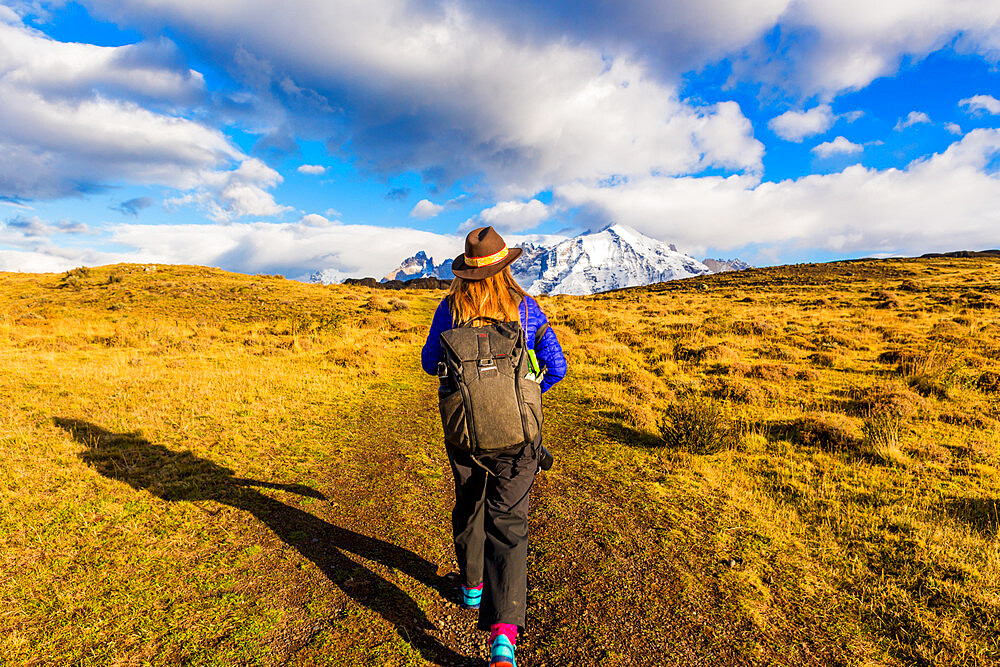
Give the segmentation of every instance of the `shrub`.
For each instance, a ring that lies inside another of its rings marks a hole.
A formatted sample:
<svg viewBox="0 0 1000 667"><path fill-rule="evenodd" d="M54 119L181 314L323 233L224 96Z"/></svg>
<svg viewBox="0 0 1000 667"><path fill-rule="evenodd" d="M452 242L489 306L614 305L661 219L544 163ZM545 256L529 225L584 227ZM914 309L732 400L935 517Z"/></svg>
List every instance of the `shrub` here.
<svg viewBox="0 0 1000 667"><path fill-rule="evenodd" d="M935 396L942 399L948 398L948 393L954 383L955 373L952 367L952 359L947 353L936 350L932 350L925 354L915 354L901 358L896 371L905 378L910 387L925 396Z"/></svg>
<svg viewBox="0 0 1000 667"><path fill-rule="evenodd" d="M752 377L759 379L771 381L780 381L795 375L795 371L787 365L781 364L755 364L749 374Z"/></svg>
<svg viewBox="0 0 1000 667"><path fill-rule="evenodd" d="M900 420L910 419L915 416L921 408L925 406L925 400L917 394L903 387L894 384L885 386L858 388L854 390L857 404L865 414L875 412L892 416Z"/></svg>
<svg viewBox="0 0 1000 667"><path fill-rule="evenodd" d="M77 267L64 273L58 287L79 290L83 285L82 279L90 276L90 269L86 267Z"/></svg>
<svg viewBox="0 0 1000 667"><path fill-rule="evenodd" d="M989 371L988 370L980 375L976 382L977 389L984 393L1000 393L1000 374Z"/></svg>
<svg viewBox="0 0 1000 667"><path fill-rule="evenodd" d="M703 350L703 359L709 361L718 362L739 360L739 354L733 349L721 344L710 345Z"/></svg>
<svg viewBox="0 0 1000 667"><path fill-rule="evenodd" d="M777 329L776 325L761 319L757 319L750 321L741 321L734 324L733 329L737 334L747 336L749 335L764 336L774 333Z"/></svg>
<svg viewBox="0 0 1000 667"><path fill-rule="evenodd" d="M677 344L674 348L674 359L677 361L686 361L695 363L699 363L703 360L705 353L705 348L684 344Z"/></svg>
<svg viewBox="0 0 1000 667"><path fill-rule="evenodd" d="M879 309L898 309L902 307L902 303L896 295L887 291L880 291L873 294L874 297L878 302L875 307Z"/></svg>
<svg viewBox="0 0 1000 667"><path fill-rule="evenodd" d="M834 366L836 358L832 353L820 351L809 355L809 360L815 365L828 368Z"/></svg>
<svg viewBox="0 0 1000 667"><path fill-rule="evenodd" d="M860 440L854 423L847 417L838 413L818 412L805 415L794 420L788 424L788 430L794 442L801 445L812 446L831 451L843 451L856 449Z"/></svg>
<svg viewBox="0 0 1000 667"><path fill-rule="evenodd" d="M365 304L366 309L370 311L386 312L392 312L408 308L408 303L397 297L391 297L387 299L380 295L372 295Z"/></svg>
<svg viewBox="0 0 1000 667"><path fill-rule="evenodd" d="M388 299L387 305L391 311L395 311L404 310L408 308L409 304L401 299L397 297L392 297Z"/></svg>
<svg viewBox="0 0 1000 667"><path fill-rule="evenodd" d="M901 464L907 461L899 446L902 421L898 415L891 412L880 410L871 410L866 416L861 427L865 442L871 452L884 462L892 464Z"/></svg>
<svg viewBox="0 0 1000 667"><path fill-rule="evenodd" d="M881 363L888 365L906 363L912 363L919 359L922 355L918 352L912 350L900 349L892 349L880 353L877 359Z"/></svg>
<svg viewBox="0 0 1000 667"><path fill-rule="evenodd" d="M898 289L902 291L911 292L916 292L921 291L920 285L915 281L911 279L907 279L900 284Z"/></svg>
<svg viewBox="0 0 1000 667"><path fill-rule="evenodd" d="M782 361L792 361L796 359L796 356L792 350L782 345L777 344L774 344L763 347L760 351L761 356Z"/></svg>
<svg viewBox="0 0 1000 667"><path fill-rule="evenodd" d="M752 405L756 405L762 403L766 396L764 390L760 387L758 383L747 382L737 378L722 378L717 386L716 395L734 402Z"/></svg>
<svg viewBox="0 0 1000 667"><path fill-rule="evenodd" d="M724 415L717 401L712 398L691 393L682 394L665 409L659 421L659 429L663 443L668 446L698 454L710 454L721 450L727 445L730 436Z"/></svg>

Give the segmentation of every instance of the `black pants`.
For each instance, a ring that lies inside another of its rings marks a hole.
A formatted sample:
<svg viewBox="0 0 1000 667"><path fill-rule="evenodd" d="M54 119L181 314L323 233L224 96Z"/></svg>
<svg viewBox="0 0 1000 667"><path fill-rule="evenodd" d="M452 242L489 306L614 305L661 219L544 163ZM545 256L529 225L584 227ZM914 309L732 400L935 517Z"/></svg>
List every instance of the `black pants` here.
<svg viewBox="0 0 1000 667"><path fill-rule="evenodd" d="M476 458L493 474L489 474L467 453L448 446L449 457L455 480L456 502L452 516L454 544L463 584L469 588L484 583L478 626L487 631L493 623L510 623L524 628L527 583L526 564L527 554L529 493L536 474L539 447L536 443L510 453L483 455Z"/></svg>

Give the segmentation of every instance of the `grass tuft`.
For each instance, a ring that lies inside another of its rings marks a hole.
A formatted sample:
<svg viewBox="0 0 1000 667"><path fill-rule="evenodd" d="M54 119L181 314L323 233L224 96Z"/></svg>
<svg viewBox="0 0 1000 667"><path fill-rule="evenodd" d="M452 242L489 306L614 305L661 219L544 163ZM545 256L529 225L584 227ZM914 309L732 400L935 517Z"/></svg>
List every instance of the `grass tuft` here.
<svg viewBox="0 0 1000 667"><path fill-rule="evenodd" d="M670 448L686 451L696 454L713 454L727 447L730 434L726 418L719 402L710 397L691 392L686 392L677 396L675 400L664 408L658 426L663 443Z"/></svg>

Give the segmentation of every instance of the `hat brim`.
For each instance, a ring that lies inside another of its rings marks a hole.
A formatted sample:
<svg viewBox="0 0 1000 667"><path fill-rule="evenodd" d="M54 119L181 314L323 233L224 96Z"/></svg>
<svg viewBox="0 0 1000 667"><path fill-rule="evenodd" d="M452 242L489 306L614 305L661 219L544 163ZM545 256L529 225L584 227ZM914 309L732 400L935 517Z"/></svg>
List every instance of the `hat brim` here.
<svg viewBox="0 0 1000 667"><path fill-rule="evenodd" d="M497 263L481 267L474 267L467 264L465 260L465 254L463 253L454 259L451 269L454 274L459 277L468 280L481 280L489 277L499 272L518 258L522 254L523 249L519 247L509 248L508 254L504 259Z"/></svg>

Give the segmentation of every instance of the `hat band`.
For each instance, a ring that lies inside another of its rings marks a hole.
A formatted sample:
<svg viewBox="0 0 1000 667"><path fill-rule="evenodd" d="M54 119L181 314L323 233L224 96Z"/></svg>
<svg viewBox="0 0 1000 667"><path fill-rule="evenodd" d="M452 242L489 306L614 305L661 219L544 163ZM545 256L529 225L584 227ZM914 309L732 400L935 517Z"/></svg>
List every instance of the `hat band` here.
<svg viewBox="0 0 1000 667"><path fill-rule="evenodd" d="M503 260L508 254L508 250L506 246L498 252L488 256L482 257L472 257L466 256L465 262L471 266L479 268L491 265Z"/></svg>

